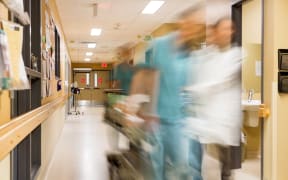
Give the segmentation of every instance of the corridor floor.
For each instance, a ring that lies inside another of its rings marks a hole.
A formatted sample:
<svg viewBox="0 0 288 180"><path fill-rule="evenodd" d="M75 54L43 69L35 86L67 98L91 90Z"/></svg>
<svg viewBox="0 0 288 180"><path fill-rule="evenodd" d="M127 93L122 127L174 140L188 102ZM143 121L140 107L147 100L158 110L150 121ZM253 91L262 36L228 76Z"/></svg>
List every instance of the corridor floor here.
<svg viewBox="0 0 288 180"><path fill-rule="evenodd" d="M59 141L53 158L45 180L109 180L106 158L105 153L109 150L108 137L106 133L107 126L102 122L103 115L104 109L100 107L83 107L79 110L85 114L77 117L72 116L68 116L61 137Z"/></svg>
<svg viewBox="0 0 288 180"><path fill-rule="evenodd" d="M44 180L109 180L108 166L106 159L106 153L111 150L110 148L108 132L109 132L107 125L103 123L102 119L103 119L104 108L100 107L82 106L79 110L85 114L77 117L73 116L68 116L61 136L57 146L46 176ZM235 173L235 180L259 180L258 172L256 163L252 161L247 161L241 170L237 170ZM210 179L215 180L215 175ZM213 166L211 162L209 164Z"/></svg>

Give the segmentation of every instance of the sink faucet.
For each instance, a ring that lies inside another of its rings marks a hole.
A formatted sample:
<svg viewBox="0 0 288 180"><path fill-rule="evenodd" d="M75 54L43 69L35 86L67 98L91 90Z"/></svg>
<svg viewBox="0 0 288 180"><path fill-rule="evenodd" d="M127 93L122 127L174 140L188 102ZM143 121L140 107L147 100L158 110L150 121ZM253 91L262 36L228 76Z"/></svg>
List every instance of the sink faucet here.
<svg viewBox="0 0 288 180"><path fill-rule="evenodd" d="M253 98L254 93L254 89L249 89L248 96L248 102L251 102Z"/></svg>

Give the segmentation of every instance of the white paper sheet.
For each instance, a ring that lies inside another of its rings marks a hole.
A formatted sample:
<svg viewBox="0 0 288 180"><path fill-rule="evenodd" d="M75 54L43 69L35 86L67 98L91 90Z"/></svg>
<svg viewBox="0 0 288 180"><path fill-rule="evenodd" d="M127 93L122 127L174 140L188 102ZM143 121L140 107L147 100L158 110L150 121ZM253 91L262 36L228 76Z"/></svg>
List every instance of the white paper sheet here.
<svg viewBox="0 0 288 180"><path fill-rule="evenodd" d="M10 75L11 79L11 89L17 90L22 89L28 89L30 88L30 84L27 77L24 64L22 55L23 31L23 27L17 24L5 21L2 21L3 30L7 35L8 43L9 55L9 59L11 67Z"/></svg>
<svg viewBox="0 0 288 180"><path fill-rule="evenodd" d="M256 75L257 77L261 77L262 73L262 63L259 59L258 61L256 61L255 69Z"/></svg>

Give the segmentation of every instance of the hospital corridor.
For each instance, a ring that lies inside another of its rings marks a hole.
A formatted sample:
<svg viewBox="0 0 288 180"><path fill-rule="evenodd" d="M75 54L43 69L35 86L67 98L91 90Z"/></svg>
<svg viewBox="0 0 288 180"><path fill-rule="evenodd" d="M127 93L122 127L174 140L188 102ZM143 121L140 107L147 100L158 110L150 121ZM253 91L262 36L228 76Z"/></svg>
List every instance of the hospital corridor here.
<svg viewBox="0 0 288 180"><path fill-rule="evenodd" d="M0 180L288 180L288 170L287 117L288 95L288 49L287 0L0 0Z"/></svg>

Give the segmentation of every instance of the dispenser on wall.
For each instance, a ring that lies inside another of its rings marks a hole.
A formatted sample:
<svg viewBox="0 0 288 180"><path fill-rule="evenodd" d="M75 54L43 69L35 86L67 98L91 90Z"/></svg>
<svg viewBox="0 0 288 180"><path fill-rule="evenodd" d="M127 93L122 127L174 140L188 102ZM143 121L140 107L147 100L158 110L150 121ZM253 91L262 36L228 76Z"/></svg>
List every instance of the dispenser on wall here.
<svg viewBox="0 0 288 180"><path fill-rule="evenodd" d="M281 93L288 93L288 49L279 49L278 52L278 92Z"/></svg>

